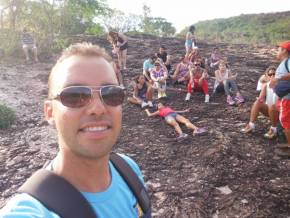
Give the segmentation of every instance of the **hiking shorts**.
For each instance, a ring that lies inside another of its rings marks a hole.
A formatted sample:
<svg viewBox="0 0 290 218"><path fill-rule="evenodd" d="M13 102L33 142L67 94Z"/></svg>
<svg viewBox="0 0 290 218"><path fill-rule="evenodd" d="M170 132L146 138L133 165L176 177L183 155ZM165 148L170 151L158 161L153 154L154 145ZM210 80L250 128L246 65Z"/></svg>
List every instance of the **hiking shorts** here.
<svg viewBox="0 0 290 218"><path fill-rule="evenodd" d="M279 111L280 111L279 118L281 124L284 129L290 129L290 99L279 99L276 104Z"/></svg>

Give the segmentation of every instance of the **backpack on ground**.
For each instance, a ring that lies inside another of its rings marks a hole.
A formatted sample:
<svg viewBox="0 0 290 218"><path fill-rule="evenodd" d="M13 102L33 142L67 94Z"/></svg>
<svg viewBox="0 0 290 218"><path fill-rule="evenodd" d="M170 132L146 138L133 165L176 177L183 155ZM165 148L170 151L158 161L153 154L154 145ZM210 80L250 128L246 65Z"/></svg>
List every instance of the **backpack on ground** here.
<svg viewBox="0 0 290 218"><path fill-rule="evenodd" d="M22 193L26 193L32 196L42 203L45 207L54 212L63 218L97 218L97 216L89 203L81 193L71 184L63 178L48 170L44 169L40 169L33 174L19 189L18 191ZM135 196L141 209L142 209L143 214L142 218L151 218L151 204L149 196L146 189L130 166L122 157L115 153L110 154L110 160L121 176L125 181Z"/></svg>

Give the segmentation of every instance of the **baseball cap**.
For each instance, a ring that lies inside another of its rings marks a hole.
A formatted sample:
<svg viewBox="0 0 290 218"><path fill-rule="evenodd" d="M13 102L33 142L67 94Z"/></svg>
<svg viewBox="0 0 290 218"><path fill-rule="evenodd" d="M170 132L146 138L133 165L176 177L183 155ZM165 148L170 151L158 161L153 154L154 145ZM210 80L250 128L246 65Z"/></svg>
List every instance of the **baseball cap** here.
<svg viewBox="0 0 290 218"><path fill-rule="evenodd" d="M290 51L290 41L285 41L281 43L278 45L278 46L287 50L288 51Z"/></svg>

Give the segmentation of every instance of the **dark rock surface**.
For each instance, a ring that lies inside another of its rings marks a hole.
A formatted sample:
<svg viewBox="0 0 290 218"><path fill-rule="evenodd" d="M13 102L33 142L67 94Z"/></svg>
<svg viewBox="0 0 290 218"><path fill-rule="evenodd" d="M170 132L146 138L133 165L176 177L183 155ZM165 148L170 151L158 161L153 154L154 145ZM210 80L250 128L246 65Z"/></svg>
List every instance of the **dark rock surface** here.
<svg viewBox="0 0 290 218"><path fill-rule="evenodd" d="M240 133L240 129L248 122L250 107L257 95L255 89L258 78L270 64L274 63L275 48L268 46L257 46L218 44L223 54L227 56L233 71L238 73L238 84L246 99L246 103L236 107L231 107L225 104L225 95L213 95L209 104L203 103L203 95L195 94L189 102L184 102L185 93L169 91L167 103L175 109L191 108L191 112L184 115L200 126L204 126L209 129L209 134L202 136L191 136L188 140L178 143L171 139L176 136L173 129L166 125L161 118L148 118L142 110L136 106L124 103L124 114L122 134L115 148L117 152L125 153L137 161L143 172L152 196L154 217L174 217L178 218L201 217L290 217L290 160L277 158L273 153L277 140L270 141L263 138L263 133L267 130L269 123L266 118L261 117L258 121L256 130L253 134L245 135ZM48 160L53 158L57 151L55 133L44 120L42 103L46 96L46 82L49 71L54 62L55 57L42 63L32 64L25 64L21 61L14 60L1 63L0 72L0 101L15 109L17 113L17 121L9 130L0 130L0 208L10 198L30 174L40 167ZM165 45L175 61L184 53L183 41L169 38L163 39L145 35L130 38L130 46L128 52L128 63L129 71L124 74L126 85L130 84L130 78L142 72L142 61L158 50L160 44ZM214 44L199 43L202 55L209 56ZM104 39L98 39L90 37L90 41L103 44L110 52L110 47ZM210 80L211 88L214 81ZM79 42L85 38L78 38ZM190 132L184 128L185 132Z"/></svg>

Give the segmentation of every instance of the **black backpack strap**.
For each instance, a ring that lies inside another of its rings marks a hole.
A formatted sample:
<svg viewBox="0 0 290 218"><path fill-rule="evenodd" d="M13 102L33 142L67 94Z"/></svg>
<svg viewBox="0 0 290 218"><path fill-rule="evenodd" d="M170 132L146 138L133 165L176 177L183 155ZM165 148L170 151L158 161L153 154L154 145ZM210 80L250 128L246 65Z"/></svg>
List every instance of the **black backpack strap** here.
<svg viewBox="0 0 290 218"><path fill-rule="evenodd" d="M285 62L285 67L288 73L290 72L288 67L288 63L290 59L289 57Z"/></svg>
<svg viewBox="0 0 290 218"><path fill-rule="evenodd" d="M125 181L135 196L144 214L144 217L151 217L151 205L149 196L146 189L136 174L132 169L130 166L122 157L115 153L111 153L110 160L113 164L114 166Z"/></svg>
<svg viewBox="0 0 290 218"><path fill-rule="evenodd" d="M32 196L38 200L48 209L54 212L63 218L78 218L82 217L87 218L97 218L97 217L93 209L88 202L80 192L71 184L63 178L48 170L40 169L33 174L19 189L18 191L23 193L27 193Z"/></svg>

